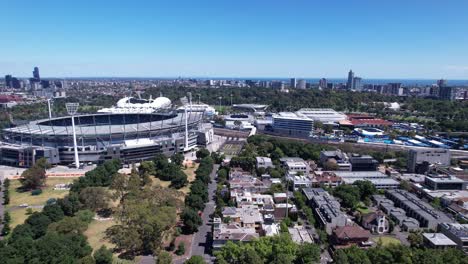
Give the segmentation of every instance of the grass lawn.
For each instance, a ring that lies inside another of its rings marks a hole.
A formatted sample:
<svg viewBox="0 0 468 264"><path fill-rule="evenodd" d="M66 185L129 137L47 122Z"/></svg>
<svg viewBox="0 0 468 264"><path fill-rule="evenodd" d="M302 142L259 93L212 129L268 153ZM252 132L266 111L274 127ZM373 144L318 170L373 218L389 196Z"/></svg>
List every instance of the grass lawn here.
<svg viewBox="0 0 468 264"><path fill-rule="evenodd" d="M12 220L10 224L10 226L12 229L18 225L21 224L23 224L26 219L29 215L26 214L26 208L19 208L21 209L16 209L12 211L10 211L10 215ZM34 209L33 207L33 212L41 211L38 209Z"/></svg>
<svg viewBox="0 0 468 264"><path fill-rule="evenodd" d="M199 164L194 162L190 164L188 164L187 169L184 168L183 170L184 172L187 176L189 182L191 182L195 180L195 172L199 165Z"/></svg>
<svg viewBox="0 0 468 264"><path fill-rule="evenodd" d="M171 182L169 181L163 181L158 178L154 177L151 177L153 186L158 185L162 187L167 188L169 187Z"/></svg>
<svg viewBox="0 0 468 264"><path fill-rule="evenodd" d="M357 210L362 214L368 214L374 211L370 209L369 208L364 206L365 207L358 207Z"/></svg>
<svg viewBox="0 0 468 264"><path fill-rule="evenodd" d="M39 195L35 196L31 195L31 192L20 192L16 189L21 186L19 180L11 180L9 189L10 195L10 203L6 207L7 211L13 207L16 207L22 204L35 205L45 205L48 199L53 198L62 198L69 193L67 190L53 190L56 184L65 183L71 183L75 178L66 177L68 178L48 178L46 181L46 187L43 188L43 192ZM22 208L18 209L10 210L11 218L12 218L11 227L13 228L19 224L22 224L27 217L26 212L26 208ZM37 209L33 209L33 211L40 211Z"/></svg>
<svg viewBox="0 0 468 264"><path fill-rule="evenodd" d="M370 209L362 202L361 201L358 205L357 210L358 211L362 214L368 214L374 211Z"/></svg>
<svg viewBox="0 0 468 264"><path fill-rule="evenodd" d="M186 195L189 193L190 189L190 183L194 181L195 179L195 172L199 165L198 163L194 163L191 165L187 166L187 169L184 168L183 171L187 176L187 180L190 181L188 185L178 190ZM151 177L153 186L154 185L158 185L167 188L171 185L170 181L163 181L158 178L155 177ZM180 198L184 199L184 196Z"/></svg>
<svg viewBox="0 0 468 264"><path fill-rule="evenodd" d="M86 236L91 247L95 250L99 249L102 245L104 245L108 248L114 248L113 244L104 239L106 229L114 225L115 225L115 221L111 220L105 221L101 221L93 220L89 225L87 230L84 233L85 237Z"/></svg>
<svg viewBox="0 0 468 264"><path fill-rule="evenodd" d="M36 205L44 205L48 199L53 198L63 198L69 192L66 190L53 190L56 184L65 183L72 183L75 178L66 177L68 178L48 178L46 181L46 186L42 190L43 192L39 195L35 196L31 195L31 192L20 192L16 189L21 186L19 180L12 180L9 188L10 194L10 202L8 208L21 205L21 204Z"/></svg>
<svg viewBox="0 0 468 264"><path fill-rule="evenodd" d="M116 224L115 220L101 221L94 220L89 224L88 229L83 233L87 238L88 242L93 249L93 251L98 250L101 246L105 246L109 249L113 249L114 245L105 239L105 230L110 227ZM133 260L128 260L122 259L118 257L119 253L115 253L113 257L114 257L114 263L125 264L135 263L139 263L140 257L138 256Z"/></svg>
<svg viewBox="0 0 468 264"><path fill-rule="evenodd" d="M401 241L393 237L385 236L381 236L383 237L374 237L372 240L377 243L381 243L383 246L387 246L393 244L397 245L401 244Z"/></svg>

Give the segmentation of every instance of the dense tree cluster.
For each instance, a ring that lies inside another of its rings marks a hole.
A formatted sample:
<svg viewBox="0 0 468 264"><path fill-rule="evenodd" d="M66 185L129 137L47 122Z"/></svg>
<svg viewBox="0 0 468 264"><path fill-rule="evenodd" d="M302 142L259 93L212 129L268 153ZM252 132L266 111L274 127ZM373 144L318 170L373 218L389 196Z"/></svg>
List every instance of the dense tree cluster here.
<svg viewBox="0 0 468 264"><path fill-rule="evenodd" d="M249 137L248 142L254 150L254 153L260 156L270 156L272 160L276 161L283 157L298 157L302 158L306 160L318 160L320 155L320 151L328 149L335 149L327 146L310 143L299 142L292 140L279 139L261 135L257 135L255 136Z"/></svg>
<svg viewBox="0 0 468 264"><path fill-rule="evenodd" d="M158 178L164 181L170 181L172 188L179 189L187 185L188 183L187 175L183 172L181 168L183 160L183 154L176 154L171 157L171 162L162 154L157 154L152 161L145 161L141 163L139 168L139 172L142 177L146 178L150 175L154 175Z"/></svg>
<svg viewBox="0 0 468 264"><path fill-rule="evenodd" d="M190 192L185 199L185 208L183 212L181 217L184 223L184 228L185 232L190 233L196 232L198 230L198 226L202 224L202 220L197 211L203 211L205 204L209 199L208 194L208 190L207 186L211 180L210 175L213 169L214 162L210 155L207 155L202 158L199 166L195 172L196 177L192 184L190 188Z"/></svg>
<svg viewBox="0 0 468 264"><path fill-rule="evenodd" d="M179 194L175 190L158 186L146 186L135 190L131 190L131 185L127 185L125 192L126 193L120 201L117 211L113 218L117 220L117 224L111 227L106 230L106 235L116 246L115 250L129 256L134 256L140 254L150 254L158 252L161 248L162 242L176 222L177 216L177 211L181 209L182 204L177 198Z"/></svg>
<svg viewBox="0 0 468 264"><path fill-rule="evenodd" d="M368 204L370 203L370 197L377 192L375 186L371 182L367 181L363 181L357 181L352 185L344 184L334 188L332 192L334 196L339 198L343 207L354 209L362 201Z"/></svg>
<svg viewBox="0 0 468 264"><path fill-rule="evenodd" d="M86 172L84 177L81 177L75 180L71 188L71 192L79 193L83 189L89 187L106 187L110 186L113 178L121 167L121 162L118 160L110 160L103 163L103 164L88 172Z"/></svg>
<svg viewBox="0 0 468 264"><path fill-rule="evenodd" d="M209 156L210 156L210 152L205 148L202 148L196 151L196 155L197 159L201 160L206 157Z"/></svg>
<svg viewBox="0 0 468 264"><path fill-rule="evenodd" d="M225 158L225 155L223 154L218 153L220 152L212 152L211 155L212 158L214 163L217 164L221 164Z"/></svg>
<svg viewBox="0 0 468 264"><path fill-rule="evenodd" d="M468 257L461 251L457 249L447 249L441 250L425 248L412 248L401 245L390 245L385 247L379 246L365 250L358 248L354 246L346 249L340 249L335 252L334 259L334 263L341 264L360 264L383 263L406 263L410 264L413 263L456 264L468 263Z"/></svg>
<svg viewBox="0 0 468 264"><path fill-rule="evenodd" d="M315 217L311 208L311 207L306 204L306 197L301 192L297 191L295 191L294 194L294 199L296 206L297 204L298 209L302 210L303 213L310 225L315 225L316 222Z"/></svg>
<svg viewBox="0 0 468 264"><path fill-rule="evenodd" d="M93 198L87 196L94 196L93 192L88 193L88 191L108 185L120 167L120 161L107 161L95 169L89 172L83 177L73 183L70 194L61 199L50 199L41 211L30 214L24 223L15 227L7 239L0 242L0 258L3 263L95 263L109 263L109 252L104 252L103 248L96 256L91 256L92 250L83 234L92 220L95 213L87 209L95 210L101 208L99 204L99 195ZM95 199L88 203L86 199Z"/></svg>
<svg viewBox="0 0 468 264"><path fill-rule="evenodd" d="M32 214L26 219L25 223L17 226L13 231L9 239L0 242L0 259L6 263L77 263L78 261L91 256L92 249L87 242L86 237L81 233L86 229L91 219L82 217L86 212L81 213L71 217L66 216L60 205L53 203L45 206L42 212L36 212Z"/></svg>
<svg viewBox="0 0 468 264"><path fill-rule="evenodd" d="M229 192L225 191L228 189L229 184L228 180L229 174L229 167L224 167L224 166L220 168L219 168L217 172L217 187L215 196L215 200L216 204L215 213L214 213L216 217L220 217L222 216L222 212L225 206L234 206L234 203L230 198Z"/></svg>
<svg viewBox="0 0 468 264"><path fill-rule="evenodd" d="M283 234L271 237L262 237L249 243L237 243L229 242L219 251L215 253L216 259L216 263L221 264L254 264L268 263L287 264L291 264L314 263L318 262L320 258L320 249L318 245L314 244L306 243L299 245L292 241L288 234Z"/></svg>

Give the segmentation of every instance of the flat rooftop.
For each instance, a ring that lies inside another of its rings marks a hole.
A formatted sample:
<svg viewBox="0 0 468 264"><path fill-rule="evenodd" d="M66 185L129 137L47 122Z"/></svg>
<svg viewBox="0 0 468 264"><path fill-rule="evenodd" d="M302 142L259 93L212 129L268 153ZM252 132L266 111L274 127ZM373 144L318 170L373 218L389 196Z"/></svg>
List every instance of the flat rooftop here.
<svg viewBox="0 0 468 264"><path fill-rule="evenodd" d="M347 171L334 171L335 175L336 175L343 178L387 178L388 176L383 173L379 171L353 171L355 172Z"/></svg>
<svg viewBox="0 0 468 264"><path fill-rule="evenodd" d="M430 181L432 181L436 183L465 183L465 181L459 178L455 177L431 177L427 176L426 179Z"/></svg>
<svg viewBox="0 0 468 264"><path fill-rule="evenodd" d="M442 228L447 229L449 232L462 239L468 239L468 224L450 223L443 223L441 224Z"/></svg>
<svg viewBox="0 0 468 264"><path fill-rule="evenodd" d="M432 244L436 246L456 246L457 244L442 233L423 233L424 238L428 240Z"/></svg>
<svg viewBox="0 0 468 264"><path fill-rule="evenodd" d="M347 184L352 184L356 181L370 181L372 184L377 185L397 185L401 184L397 181L393 179L388 177L388 178L369 179L367 178L344 178L343 181Z"/></svg>

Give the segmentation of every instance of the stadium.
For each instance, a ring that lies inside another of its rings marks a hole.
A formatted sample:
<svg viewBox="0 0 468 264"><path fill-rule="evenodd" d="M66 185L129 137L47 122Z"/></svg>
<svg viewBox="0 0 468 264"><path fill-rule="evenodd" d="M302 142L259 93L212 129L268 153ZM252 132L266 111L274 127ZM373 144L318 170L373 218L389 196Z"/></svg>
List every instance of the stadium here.
<svg viewBox="0 0 468 264"><path fill-rule="evenodd" d="M202 124L203 112L192 112L178 113L169 109L165 111L158 110L152 113L137 113L130 111L126 113L103 113L76 115L74 117L77 151L80 163L99 163L105 160L116 158L128 163L150 159L159 152L169 155L179 152L183 152L194 148L197 144L204 145L210 143L213 137L213 128L208 124ZM70 116L33 121L24 125L3 129L2 134L3 140L0 144L0 160L1 164L23 167L29 167L38 159L44 157L52 164L75 164L75 157L72 120Z"/></svg>

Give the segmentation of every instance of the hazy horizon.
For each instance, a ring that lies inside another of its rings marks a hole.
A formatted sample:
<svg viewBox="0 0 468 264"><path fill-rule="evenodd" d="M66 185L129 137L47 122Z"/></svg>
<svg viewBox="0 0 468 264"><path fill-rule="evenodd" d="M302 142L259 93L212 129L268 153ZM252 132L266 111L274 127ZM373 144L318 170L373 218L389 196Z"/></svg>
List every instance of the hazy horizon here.
<svg viewBox="0 0 468 264"><path fill-rule="evenodd" d="M3 5L0 27L4 39L0 44L0 50L4 51L0 60L0 74L29 77L34 66L40 66L42 76L70 77L131 76L140 77L167 76L216 76L225 78L266 76L265 78L295 77L302 78L306 76L345 78L349 69L353 69L357 75L365 79L468 79L468 37L466 33L468 1L456 0L441 3L437 1L383 1L364 0L331 2L304 0L290 2L280 1L187 1L167 2L153 1L125 2L84 0L71 2L52 0L27 2L11 1Z"/></svg>

